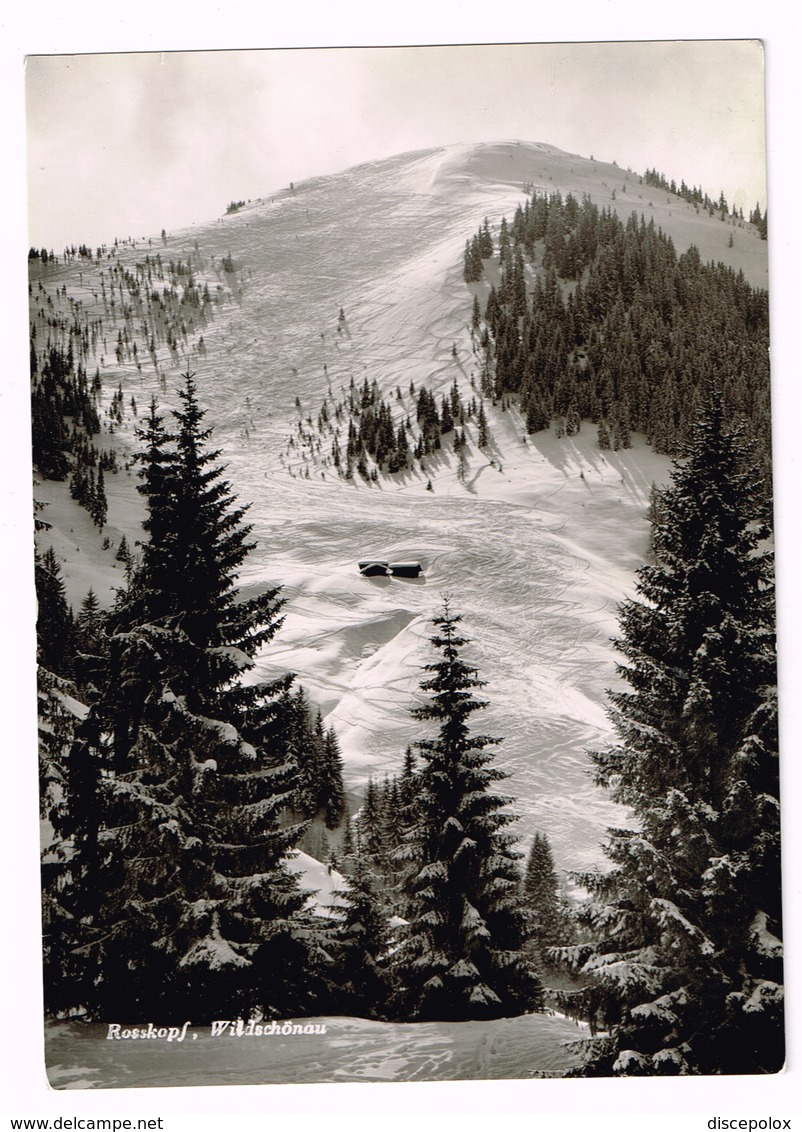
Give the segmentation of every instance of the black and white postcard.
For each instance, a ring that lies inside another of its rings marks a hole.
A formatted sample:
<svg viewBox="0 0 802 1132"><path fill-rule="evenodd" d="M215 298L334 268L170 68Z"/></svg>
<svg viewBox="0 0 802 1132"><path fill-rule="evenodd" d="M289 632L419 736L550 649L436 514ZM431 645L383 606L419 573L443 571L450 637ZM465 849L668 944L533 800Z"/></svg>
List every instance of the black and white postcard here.
<svg viewBox="0 0 802 1132"><path fill-rule="evenodd" d="M712 40L31 55L26 65L29 196L28 276L38 692L45 1061L52 1089L119 1090L164 1086L776 1076L785 1066L768 251L773 235L767 192L763 45L757 40Z"/></svg>

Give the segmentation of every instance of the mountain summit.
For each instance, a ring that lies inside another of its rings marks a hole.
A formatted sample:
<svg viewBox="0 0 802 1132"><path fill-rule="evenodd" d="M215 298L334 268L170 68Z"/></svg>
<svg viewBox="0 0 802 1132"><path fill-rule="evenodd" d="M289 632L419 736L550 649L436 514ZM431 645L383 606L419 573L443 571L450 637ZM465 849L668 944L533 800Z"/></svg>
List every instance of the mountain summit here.
<svg viewBox="0 0 802 1132"><path fill-rule="evenodd" d="M181 373L190 368L230 479L248 511L257 543L238 580L246 597L280 584L286 601L284 627L256 664L255 678L295 671L342 744L347 789L357 798L370 777L396 771L416 730L409 714L425 653L427 621L445 593L452 594L470 631L489 693L488 730L504 736L504 766L523 818L517 830L523 840L536 829L547 831L561 867L587 867L599 860L599 839L616 812L588 781L585 750L606 743L605 690L615 679L609 639L616 631L616 612L649 548L646 517L652 486L667 478L669 461L634 434L630 449L601 451L592 424L561 438L553 428L531 434L514 398L486 404L488 442L480 446L476 426L469 423L461 456L449 444L407 474L344 480L331 463L333 417L356 392L373 389L414 432L418 391L424 386L440 401L455 385L464 403L482 397L482 353L471 325L473 293L462 275L465 244L486 220L497 241L501 226L533 192L585 200L626 222L633 213L669 235L678 255L696 245L702 262L719 261L759 288L767 283L766 244L751 226L726 220L618 165L565 153L544 143L501 141L405 153L286 187L257 200L236 203L209 225L32 263L32 319L40 343L80 327L86 344L85 373L101 375L102 446L115 456L103 479L109 509L101 531L71 497L67 481L42 480L35 489L52 529L39 534L41 547L53 546L75 608L91 586L105 604L122 581L121 540L133 548L143 535L132 457L136 428L151 398L174 407ZM358 567L364 561L419 564L421 577L364 577ZM492 259L481 287L485 296L500 276ZM338 419L344 449L349 421Z"/></svg>

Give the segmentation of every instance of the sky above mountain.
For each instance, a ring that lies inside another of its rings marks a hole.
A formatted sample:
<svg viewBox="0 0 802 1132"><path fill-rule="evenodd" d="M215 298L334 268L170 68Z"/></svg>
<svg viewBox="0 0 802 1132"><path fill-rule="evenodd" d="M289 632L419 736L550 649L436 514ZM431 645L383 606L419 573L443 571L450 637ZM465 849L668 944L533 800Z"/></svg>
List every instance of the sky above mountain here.
<svg viewBox="0 0 802 1132"><path fill-rule="evenodd" d="M297 181L396 153L460 142L515 138L550 143L565 151L617 162L638 172L651 167L727 198L747 211L765 198L765 118L762 46L756 41L720 41L518 44L485 46L303 49L29 56L26 67L30 243L60 249L66 242L96 243L204 222L222 213L230 200L257 198Z"/></svg>

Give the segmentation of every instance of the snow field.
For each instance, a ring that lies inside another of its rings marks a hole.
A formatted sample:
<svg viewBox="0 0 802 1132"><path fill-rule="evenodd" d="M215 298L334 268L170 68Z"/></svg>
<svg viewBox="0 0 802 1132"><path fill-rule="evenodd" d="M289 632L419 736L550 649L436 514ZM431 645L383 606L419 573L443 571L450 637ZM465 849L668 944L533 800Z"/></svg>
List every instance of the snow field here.
<svg viewBox="0 0 802 1132"><path fill-rule="evenodd" d="M576 1061L568 1045L584 1035L581 1027L557 1015L528 1015L490 1022L400 1024L339 1017L303 1019L303 1026L325 1026L325 1033L253 1037L212 1036L206 1027L189 1031L185 1041L107 1041L107 1026L79 1023L58 1023L49 1028L48 1074L51 1085L60 1089L88 1089L205 1085L292 1084L296 1083L524 1079L536 1076L559 1076Z"/></svg>
<svg viewBox="0 0 802 1132"><path fill-rule="evenodd" d="M422 666L431 659L428 622L447 592L460 614L490 707L474 725L505 740L495 752L521 820L514 828L524 844L536 828L550 836L558 869L593 867L606 826L620 817L590 781L585 751L609 740L604 690L614 683L616 612L647 552L646 510L652 482L665 483L670 465L636 438L627 452L600 452L589 424L575 438L558 440L552 433L526 437L520 415L487 407L492 443L481 452L469 425L465 483L450 451L433 459L426 473L347 483L296 455L280 461L300 415L315 419L329 388L331 405L354 383L375 380L399 418L415 412L409 382L425 383L440 397L456 378L464 401L478 394L480 358L472 352L469 330L472 294L462 280L462 250L486 215L494 227L523 200L524 185L590 197L626 217L635 209L670 231L679 252L695 241L703 256L741 267L752 283L765 284L765 242L645 185L618 167L562 153L550 146L508 142L404 155L310 182L252 204L215 224L171 236L162 256L189 256L197 239L212 290L222 257L230 253L238 270L227 283L233 295L203 330L205 357L186 345L180 365L169 366L164 393L151 370L110 364L104 385L109 396L118 381L143 409L152 391L165 407L171 402L181 369L191 364L235 493L249 508L257 545L239 579L244 593L279 583L286 601L284 626L258 662L253 679L294 670L342 741L348 792L359 794L369 776L396 772L407 744L422 736L408 709L418 700ZM50 539L65 562L70 600L78 603L90 584L108 601L122 569L59 485L46 485L58 523ZM132 477L108 475L109 531L135 541L141 508ZM417 581L361 578L356 561L372 556L422 562L425 576ZM131 443L134 422L129 412L115 443ZM119 262L142 261L142 247L118 250Z"/></svg>

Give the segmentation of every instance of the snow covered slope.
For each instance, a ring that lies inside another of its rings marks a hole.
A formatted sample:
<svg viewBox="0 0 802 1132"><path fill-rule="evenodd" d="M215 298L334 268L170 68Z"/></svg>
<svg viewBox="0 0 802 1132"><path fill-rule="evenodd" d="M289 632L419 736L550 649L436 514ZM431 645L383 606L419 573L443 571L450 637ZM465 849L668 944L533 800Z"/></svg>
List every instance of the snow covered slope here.
<svg viewBox="0 0 802 1132"><path fill-rule="evenodd" d="M455 379L466 397L480 366L469 342L471 296L462 279L462 250L486 215L494 226L523 200L524 187L584 195L624 216L641 211L670 233L679 252L696 243L703 257L741 268L751 283L766 286L766 244L748 229L734 229L617 167L562 153L554 147L513 141L401 155L285 189L206 226L116 250L114 261L133 268L148 254L193 259L197 280L232 292L203 333L205 350L190 336L172 362L162 351L165 393L149 365L118 364L105 353L104 385L144 405L152 392L169 404L181 370L191 366L239 500L248 502L258 544L240 580L246 593L279 582L287 600L285 626L257 665L256 676L293 669L342 739L348 789L358 791L369 776L397 770L407 744L422 734L409 715L429 653L427 622L448 592L473 643L469 655L488 685L482 731L504 737L496 759L511 775L507 789L521 818L516 829L523 842L538 828L549 836L560 868L584 868L600 861L599 843L614 811L589 780L585 750L609 739L604 690L614 683L616 610L647 550L645 514L651 484L666 481L668 463L636 439L631 451L601 453L587 424L572 440L541 434L528 438L516 412L488 411L493 444L481 452L470 442L463 481L452 458L444 455L432 470L432 491L420 475L346 483L287 449L301 416L315 419L324 396L373 378L404 414L411 411L410 380L443 393ZM56 528L46 536L63 559L74 604L89 586L108 598L121 568L61 485L45 484L36 493L52 502L46 516ZM123 471L107 477L110 541L141 536L134 477ZM49 268L48 282L82 298L93 315L91 267ZM356 562L365 558L422 562L421 579L361 577ZM129 410L113 439L123 452L130 447L135 419ZM226 255L234 261L234 275L220 268Z"/></svg>
<svg viewBox="0 0 802 1132"><path fill-rule="evenodd" d="M108 1026L83 1023L57 1023L47 1026L49 1082L57 1089L86 1089L268 1084L524 1079L560 1075L577 1063L570 1044L587 1035L584 1028L556 1015L527 1015L489 1022L435 1023L385 1023L346 1017L304 1019L297 1025L308 1032L291 1034L291 1024L285 1024L286 1035L252 1036L212 1036L209 1027L189 1030L184 1041L108 1041Z"/></svg>

